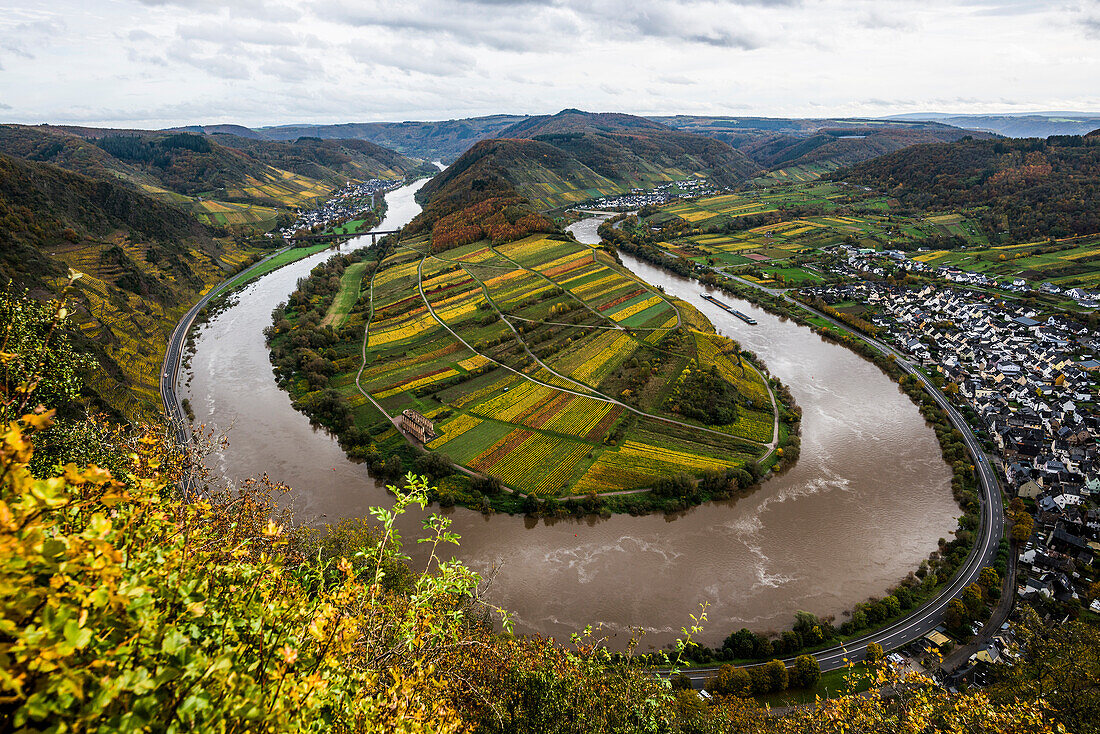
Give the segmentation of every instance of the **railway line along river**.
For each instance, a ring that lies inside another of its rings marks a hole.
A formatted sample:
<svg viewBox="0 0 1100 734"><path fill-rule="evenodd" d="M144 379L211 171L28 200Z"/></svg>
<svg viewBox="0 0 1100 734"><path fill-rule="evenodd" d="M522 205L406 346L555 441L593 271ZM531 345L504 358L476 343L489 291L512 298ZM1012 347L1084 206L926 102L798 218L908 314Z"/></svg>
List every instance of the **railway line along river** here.
<svg viewBox="0 0 1100 734"><path fill-rule="evenodd" d="M624 256L624 263L643 279L697 306L725 333L756 353L789 388L803 411L801 457L795 467L739 501L705 504L672 519L661 515L547 522L506 515L485 516L460 507L448 512L463 540L455 555L492 580L487 593L491 601L514 612L517 631L549 634L564 639L587 624L602 625L613 646L625 644L633 627L647 630L641 649L663 646L673 640L702 602L709 602L708 621L699 641L712 646L743 625L760 632L788 628L797 609L837 615L871 595L880 595L912 569L954 529L959 510L951 498L949 467L942 461L935 435L906 396L873 365L803 328L744 302L722 297L759 322L752 327L700 298L700 285ZM262 332L274 307L291 293L297 280L330 255L324 252L267 275L238 293L232 306L201 327L182 393L189 397L198 422L228 435L228 446L209 457L209 468L233 482L265 473L293 488L288 500L302 522L329 522L367 514L369 506L390 503L390 496L358 465L348 461L335 441L292 408L289 396L275 385ZM415 184L390 192L384 229L396 228L416 215ZM413 556L420 518L406 515L402 533ZM597 219L573 225L579 240L593 242Z"/></svg>

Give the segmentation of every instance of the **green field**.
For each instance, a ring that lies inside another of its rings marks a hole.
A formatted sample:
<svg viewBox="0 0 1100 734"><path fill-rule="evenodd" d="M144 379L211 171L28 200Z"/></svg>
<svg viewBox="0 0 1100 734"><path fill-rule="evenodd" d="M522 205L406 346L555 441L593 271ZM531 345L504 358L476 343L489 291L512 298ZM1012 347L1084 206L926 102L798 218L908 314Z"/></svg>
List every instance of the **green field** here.
<svg viewBox="0 0 1100 734"><path fill-rule="evenodd" d="M690 305L664 296L630 274L605 253L561 236L537 235L493 248L483 242L432 255L427 238L404 243L385 258L369 282L361 282L362 270L347 269L327 315L356 337L340 343L330 354L338 373L328 381L352 403L356 426L381 431L377 405L391 418L413 408L434 421L436 436L427 447L479 472L497 477L508 487L543 497L647 489L662 477L737 469L770 453L775 427L772 392L756 369L741 360L737 344L712 332L690 330L687 324L710 324ZM699 390L720 390L729 413L700 412ZM359 354L363 331L367 333L365 364Z"/></svg>
<svg viewBox="0 0 1100 734"><path fill-rule="evenodd" d="M351 309L358 302L361 292L362 282L367 266L366 262L359 262L348 266L341 279L341 286L336 298L322 322L322 325L330 325L338 329L346 319Z"/></svg>
<svg viewBox="0 0 1100 734"><path fill-rule="evenodd" d="M235 278L218 287L217 292L229 292L238 288L248 282L291 263L322 251L332 246L332 243L319 243L310 246L292 248L280 253L253 270L242 273Z"/></svg>
<svg viewBox="0 0 1100 734"><path fill-rule="evenodd" d="M784 263L800 256L813 256L842 244L875 250L914 249L926 242L944 242L949 236L975 248L988 247L988 240L973 221L959 214L912 217L892 213L889 198L855 193L848 188L831 182L804 182L782 183L774 179L757 179L757 188L720 196L670 203L646 219L649 226L664 226L667 239L660 247L682 258L730 269L734 274L758 269L762 282L771 282L771 274L780 273L786 285L797 286L821 281L819 274Z"/></svg>
<svg viewBox="0 0 1100 734"><path fill-rule="evenodd" d="M983 273L1009 283L1018 276L1031 281L1034 288L1046 280L1064 287L1080 286L1087 289L1100 288L1100 237L1094 236L1015 245L961 250L937 250L920 254L914 259L935 266L952 266L964 270Z"/></svg>

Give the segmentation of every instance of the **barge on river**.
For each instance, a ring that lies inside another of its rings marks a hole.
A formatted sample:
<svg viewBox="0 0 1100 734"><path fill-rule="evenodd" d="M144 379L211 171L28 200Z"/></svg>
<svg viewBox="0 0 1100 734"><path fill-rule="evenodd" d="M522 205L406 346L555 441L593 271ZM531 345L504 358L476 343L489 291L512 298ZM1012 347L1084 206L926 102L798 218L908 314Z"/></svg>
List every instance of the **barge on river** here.
<svg viewBox="0 0 1100 734"><path fill-rule="evenodd" d="M756 325L757 321L741 311L737 310L720 300L706 293L702 293L701 297L725 310L750 325Z"/></svg>

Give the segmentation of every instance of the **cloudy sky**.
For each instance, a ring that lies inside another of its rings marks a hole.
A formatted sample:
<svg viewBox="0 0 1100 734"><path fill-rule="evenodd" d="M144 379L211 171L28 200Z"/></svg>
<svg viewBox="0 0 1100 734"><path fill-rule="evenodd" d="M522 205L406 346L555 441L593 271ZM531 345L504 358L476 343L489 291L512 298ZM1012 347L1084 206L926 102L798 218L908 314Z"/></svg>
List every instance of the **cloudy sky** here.
<svg viewBox="0 0 1100 734"><path fill-rule="evenodd" d="M1009 0L199 0L18 0L3 6L0 0L0 121L163 126L186 123L263 124L453 118L502 112L540 114L570 107L599 111L787 116L880 115L917 111L998 112L1073 110L1100 112L1100 0L1054 1Z"/></svg>

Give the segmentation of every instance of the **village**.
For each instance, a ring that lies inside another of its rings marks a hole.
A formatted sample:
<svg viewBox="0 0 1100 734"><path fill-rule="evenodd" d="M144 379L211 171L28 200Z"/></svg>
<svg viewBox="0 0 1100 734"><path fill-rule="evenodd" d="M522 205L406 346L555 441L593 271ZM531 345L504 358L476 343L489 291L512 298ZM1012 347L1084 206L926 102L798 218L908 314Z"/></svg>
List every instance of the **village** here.
<svg viewBox="0 0 1100 734"><path fill-rule="evenodd" d="M1009 279L991 277L985 273L969 271L955 266L936 266L911 258L909 253L898 250L879 251L867 248L859 249L845 246L840 250L848 256L846 264L835 267L834 272L846 275L865 273L882 277L892 272L907 272L936 278L955 285L986 289L995 289L1010 294L1024 294L1032 290L1044 295L1065 297L1074 301L1083 308L1100 308L1100 291L1091 291L1078 287L1064 289L1052 282L1041 282L1037 287L1026 278L1016 277Z"/></svg>
<svg viewBox="0 0 1100 734"><path fill-rule="evenodd" d="M867 309L860 316L878 329L876 337L891 344L925 369L969 418L995 462L1007 498L1014 498L1009 520L1018 556L1015 593L1055 623L1079 612L1094 580L1085 575L1100 549L1100 452L1095 438L1100 434L1100 415L1096 408L1100 368L1100 335L1065 316L1044 316L1030 307L975 288L929 285L916 289L879 282L861 281L803 289L803 293L842 308L853 301ZM847 267L866 271L868 259L852 256ZM967 285L982 285L971 281L978 274L959 275ZM1093 600L1090 611L1100 613L1100 602Z"/></svg>
<svg viewBox="0 0 1100 734"><path fill-rule="evenodd" d="M355 218L364 212L374 209L377 195L399 187L403 182L399 180L372 179L359 183L352 183L336 191L319 207L305 211L299 211L297 218L292 225L279 232L284 237L300 234L304 230L316 233Z"/></svg>
<svg viewBox="0 0 1100 734"><path fill-rule="evenodd" d="M648 205L660 205L679 198L693 198L717 195L723 191L705 179L689 179L687 180L666 182L648 190L636 188L626 194L599 198L587 203L585 208L613 211L632 211Z"/></svg>

